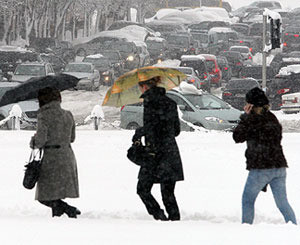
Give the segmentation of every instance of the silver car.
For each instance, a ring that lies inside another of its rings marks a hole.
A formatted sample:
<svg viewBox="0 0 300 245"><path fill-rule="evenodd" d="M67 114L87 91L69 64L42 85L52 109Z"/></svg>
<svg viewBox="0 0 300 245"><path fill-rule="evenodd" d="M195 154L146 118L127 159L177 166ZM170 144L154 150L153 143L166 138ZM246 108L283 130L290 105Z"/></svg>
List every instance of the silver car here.
<svg viewBox="0 0 300 245"><path fill-rule="evenodd" d="M90 90L98 90L100 85L100 74L99 72L92 63L84 62L74 62L66 65L65 69L63 73L66 74L74 76L80 79L77 86L77 89Z"/></svg>
<svg viewBox="0 0 300 245"><path fill-rule="evenodd" d="M236 127L240 119L239 118L242 112L234 108L219 98L207 92L198 91L197 93L183 92L178 89L174 89L167 92L167 96L176 102L183 114L182 119L201 127L211 130L227 130L229 131ZM124 106L121 111L121 122L120 127L126 129L134 129L143 125L143 107L141 103L137 104ZM182 125L181 130L191 130L187 126Z"/></svg>
<svg viewBox="0 0 300 245"><path fill-rule="evenodd" d="M22 117L20 121L20 128L23 129L33 129L36 127L37 121L37 112L39 108L39 105L37 100L29 100L27 101L22 101L17 103L15 103L19 105L22 110ZM2 97L5 92L14 87L20 84L21 83L13 82L1 82L0 85L0 98ZM4 106L0 107L0 121L8 117L12 107L16 104L9 104ZM12 127L12 120L7 121L4 125L0 126L0 129L11 129Z"/></svg>

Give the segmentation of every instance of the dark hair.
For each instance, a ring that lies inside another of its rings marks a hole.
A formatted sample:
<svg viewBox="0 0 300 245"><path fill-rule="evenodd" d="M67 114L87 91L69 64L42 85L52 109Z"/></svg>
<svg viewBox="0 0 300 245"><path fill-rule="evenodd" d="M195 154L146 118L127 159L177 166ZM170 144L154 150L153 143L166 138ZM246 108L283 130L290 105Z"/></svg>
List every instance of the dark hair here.
<svg viewBox="0 0 300 245"><path fill-rule="evenodd" d="M158 75L157 77L154 77L148 80L144 81L142 81L138 83L140 87L141 86L146 85L150 87L150 88L153 87L157 86L161 81L161 79Z"/></svg>
<svg viewBox="0 0 300 245"><path fill-rule="evenodd" d="M247 92L246 97L246 102L252 104L257 107L262 107L269 104L269 101L263 90L257 87L254 88Z"/></svg>
<svg viewBox="0 0 300 245"><path fill-rule="evenodd" d="M57 101L61 102L61 96L60 92L57 88L51 87L45 87L47 88L40 89L38 92L38 96L39 106L42 107L44 105L49 103L53 101Z"/></svg>

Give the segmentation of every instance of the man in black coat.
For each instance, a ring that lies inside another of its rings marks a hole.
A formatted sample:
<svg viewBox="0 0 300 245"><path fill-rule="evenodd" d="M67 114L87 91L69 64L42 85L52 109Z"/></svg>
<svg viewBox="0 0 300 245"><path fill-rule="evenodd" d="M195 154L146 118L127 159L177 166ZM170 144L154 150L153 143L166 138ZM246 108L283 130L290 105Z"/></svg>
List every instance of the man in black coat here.
<svg viewBox="0 0 300 245"><path fill-rule="evenodd" d="M166 96L166 89L156 86L160 81L159 76L139 83L140 89L143 93L141 97L144 101L144 110L143 127L137 129L132 142L139 142L144 135L147 153L153 157L143 164L140 169L138 178L137 193L144 203L149 214L153 216L157 220L180 220L180 214L174 193L176 181L180 181L184 179L181 159L175 137L179 135L180 131L180 124L178 116L177 107L176 103ZM151 193L151 191L154 183L160 183L163 202L168 214L168 219Z"/></svg>

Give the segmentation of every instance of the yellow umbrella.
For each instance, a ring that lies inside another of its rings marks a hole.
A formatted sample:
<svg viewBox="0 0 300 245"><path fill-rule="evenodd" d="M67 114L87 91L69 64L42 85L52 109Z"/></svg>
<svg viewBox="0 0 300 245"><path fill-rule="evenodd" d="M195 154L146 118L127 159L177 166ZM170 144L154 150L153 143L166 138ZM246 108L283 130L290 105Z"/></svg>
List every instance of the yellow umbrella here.
<svg viewBox="0 0 300 245"><path fill-rule="evenodd" d="M144 81L148 80L154 77L161 76L161 83L157 86L164 87L167 91L179 85L181 81L185 79L186 75L178 70L169 68L148 66L149 67L138 68L126 73L118 78L107 92L102 105L105 106L111 106L120 107L127 104L131 104L139 102L140 100L141 93L139 89L138 83Z"/></svg>

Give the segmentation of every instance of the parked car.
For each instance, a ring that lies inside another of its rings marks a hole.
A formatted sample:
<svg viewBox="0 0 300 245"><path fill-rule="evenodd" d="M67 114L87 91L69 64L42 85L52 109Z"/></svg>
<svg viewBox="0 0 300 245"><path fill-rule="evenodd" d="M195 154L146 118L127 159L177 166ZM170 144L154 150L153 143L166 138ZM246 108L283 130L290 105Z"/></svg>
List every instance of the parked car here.
<svg viewBox="0 0 300 245"><path fill-rule="evenodd" d="M185 56L181 56L181 61L180 66L185 67L192 67L199 78L203 84L202 89L209 91L210 91L211 85L211 78L209 73L208 70L205 59L203 56L199 55L183 55Z"/></svg>
<svg viewBox="0 0 300 245"><path fill-rule="evenodd" d="M166 59L167 51L168 50L167 46L167 42L165 39L156 37L148 37L145 42L146 42L147 48L150 55L150 63L152 64L159 63Z"/></svg>
<svg viewBox="0 0 300 245"><path fill-rule="evenodd" d="M220 69L222 73L222 80L228 82L231 78L232 74L231 76L231 68L226 57L222 56L223 57L219 56L217 58L217 62Z"/></svg>
<svg viewBox="0 0 300 245"><path fill-rule="evenodd" d="M290 93L282 95L282 102L281 109L285 114L298 113L300 112L300 92L296 92L298 93Z"/></svg>
<svg viewBox="0 0 300 245"><path fill-rule="evenodd" d="M28 100L26 101L22 101L17 103L20 107L22 111L22 117L20 121L20 128L23 129L33 129L36 127L37 123L37 112L39 108L39 105L37 100ZM4 94L5 92L11 89L20 84L21 83L15 82L1 82L0 85L0 99ZM12 108L15 104L10 104L0 107L0 121L8 117ZM7 121L4 125L0 126L0 129L12 129L12 120Z"/></svg>
<svg viewBox="0 0 300 245"><path fill-rule="evenodd" d="M234 77L240 77L240 73L244 65L244 59L240 52L232 51L224 51L219 54L219 56L223 56L226 57L231 68L233 78Z"/></svg>
<svg viewBox="0 0 300 245"><path fill-rule="evenodd" d="M211 85L213 85L217 87L220 87L221 85L222 74L220 69L218 65L216 56L208 54L201 54L205 59L207 68L209 73L211 77Z"/></svg>
<svg viewBox="0 0 300 245"><path fill-rule="evenodd" d="M229 49L229 51L233 51L240 52L243 57L244 57L244 61L248 64L252 64L253 58L253 56L251 52L249 47L245 46L231 46Z"/></svg>
<svg viewBox="0 0 300 245"><path fill-rule="evenodd" d="M75 60L75 56L76 56L75 50L70 42L66 41L62 41L55 38L36 38L36 37L30 39L29 47L34 49L36 52L41 53L47 53L52 54L61 58L67 63Z"/></svg>
<svg viewBox="0 0 300 245"><path fill-rule="evenodd" d="M113 84L115 77L113 67L108 58L103 56L102 54L94 54L96 55L91 55L84 58L82 62L86 62L91 63L93 64L95 68L100 74L100 84L109 86Z"/></svg>
<svg viewBox="0 0 300 245"><path fill-rule="evenodd" d="M246 78L244 79L235 79L231 80L226 84L224 89L222 93L222 99L231 105L235 108L242 110L245 105L245 99L246 93L250 90L255 87L260 87L260 85L257 80L250 78Z"/></svg>
<svg viewBox="0 0 300 245"><path fill-rule="evenodd" d="M15 82L25 82L31 78L36 77L41 77L49 75L55 75L55 73L51 65L52 64L46 63L21 63L23 64L19 64L16 69L12 76L11 80Z"/></svg>
<svg viewBox="0 0 300 245"><path fill-rule="evenodd" d="M241 111L235 109L219 98L206 92L201 92L201 90L197 90L194 86L190 86L186 91L179 89L168 91L167 96L176 102L183 114L183 119L198 126L213 130L232 130L238 124ZM125 105L121 111L121 122L120 127L127 129L134 129L143 125L143 108L142 104L135 104L133 105Z"/></svg>
<svg viewBox="0 0 300 245"><path fill-rule="evenodd" d="M113 50L101 50L101 54L109 59L114 68L114 72L117 76L121 76L124 72L124 68L125 62L122 57L119 51Z"/></svg>
<svg viewBox="0 0 300 245"><path fill-rule="evenodd" d="M63 73L71 75L76 77L80 79L76 88L79 89L89 90L93 91L94 90L98 90L100 85L100 76L99 72L92 63L82 62L73 62L68 64L67 64Z"/></svg>
<svg viewBox="0 0 300 245"><path fill-rule="evenodd" d="M61 58L60 57L53 54L41 54L41 58L43 62L50 63L52 65L53 69L56 74L61 73L64 69L66 65L66 62Z"/></svg>
<svg viewBox="0 0 300 245"><path fill-rule="evenodd" d="M34 52L23 48L12 46L1 46L0 49L0 68L3 72L3 76L9 80L11 79L12 74L15 70L17 66L18 65L22 63L29 62L42 62L42 60L39 53Z"/></svg>

